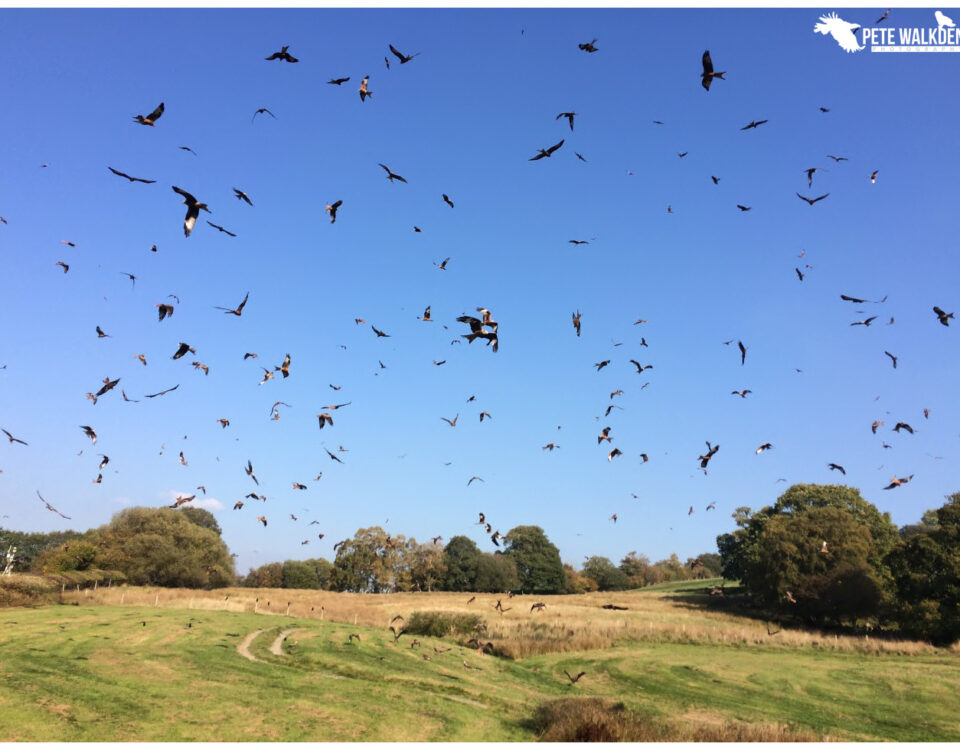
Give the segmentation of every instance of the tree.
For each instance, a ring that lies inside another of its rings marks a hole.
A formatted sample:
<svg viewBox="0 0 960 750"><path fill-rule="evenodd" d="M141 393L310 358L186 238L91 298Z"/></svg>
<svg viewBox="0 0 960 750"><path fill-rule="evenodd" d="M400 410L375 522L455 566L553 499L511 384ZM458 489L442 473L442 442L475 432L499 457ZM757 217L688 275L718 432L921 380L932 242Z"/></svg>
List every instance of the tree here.
<svg viewBox="0 0 960 750"><path fill-rule="evenodd" d="M278 562L272 562L261 566L255 569L251 568L243 583L244 587L257 588L283 588L283 565Z"/></svg>
<svg viewBox="0 0 960 750"><path fill-rule="evenodd" d="M11 545L17 548L16 556L12 570L14 572L23 572L35 569L35 562L40 554L44 550L58 547L67 542L83 538L84 534L76 531L63 531L44 533L31 533L9 530L0 528L0 547L6 551Z"/></svg>
<svg viewBox="0 0 960 750"><path fill-rule="evenodd" d="M817 506L796 514L776 515L767 522L758 540L758 556L761 564L747 570L747 576L741 580L756 600L768 607L780 606L821 622L827 618L837 623L877 614L883 597L879 576L869 561L873 543L869 527L857 517L839 507ZM796 603L789 602L791 596Z"/></svg>
<svg viewBox="0 0 960 750"><path fill-rule="evenodd" d="M123 572L131 584L199 588L231 585L234 579L233 564L227 546L214 531L199 526L191 521L181 512L166 508L132 507L115 514L110 523L92 532L91 539L99 547L98 562L104 569L114 569Z"/></svg>
<svg viewBox="0 0 960 750"><path fill-rule="evenodd" d="M404 556L405 569L401 579L405 590L428 591L434 590L443 579L445 571L444 554L444 549L434 544L419 544L412 538L408 543Z"/></svg>
<svg viewBox="0 0 960 750"><path fill-rule="evenodd" d="M319 588L326 590L331 588L333 572L333 564L324 558L313 558L303 561L312 567L317 578Z"/></svg>
<svg viewBox="0 0 960 750"><path fill-rule="evenodd" d="M338 590L368 593L382 593L395 591L403 566L403 556L406 540L402 535L391 537L381 527L375 526L365 529L358 529L353 539L347 541L339 550L334 562L333 584Z"/></svg>
<svg viewBox="0 0 960 750"><path fill-rule="evenodd" d="M900 528L899 532L901 539L905 540L922 533L929 533L939 527L939 522L936 509L932 509L924 512L919 523L907 525Z"/></svg>
<svg viewBox="0 0 960 750"><path fill-rule="evenodd" d="M960 492L947 496L947 503L936 511L936 524L926 524L930 529L912 535L901 548L892 552L888 557L897 598L896 602L897 614L902 629L910 634L932 640L936 644L945 645L960 639Z"/></svg>
<svg viewBox="0 0 960 750"><path fill-rule="evenodd" d="M222 530L212 513L203 508L184 506L178 511L193 523L201 527L214 531L218 536L222 536Z"/></svg>
<svg viewBox="0 0 960 750"><path fill-rule="evenodd" d="M320 587L315 568L304 561L292 560L283 562L281 570L282 587L286 589L319 589Z"/></svg>
<svg viewBox="0 0 960 750"><path fill-rule="evenodd" d="M481 552L473 540L463 535L453 536L444 549L444 560L445 570L442 583L443 589L449 591L476 591L476 585L477 567Z"/></svg>
<svg viewBox="0 0 960 750"><path fill-rule="evenodd" d="M597 590L597 583L592 579L576 571L571 564L565 563L563 567L565 575L566 585L565 593L572 594L578 594L585 593Z"/></svg>
<svg viewBox="0 0 960 750"><path fill-rule="evenodd" d="M620 562L620 569L628 579L631 588L638 588L646 585L646 572L650 565L649 557L642 554L638 555L636 551L630 551Z"/></svg>
<svg viewBox="0 0 960 750"><path fill-rule="evenodd" d="M713 553L702 553L695 559L699 560L706 577L712 578L722 576L722 560L719 554Z"/></svg>
<svg viewBox="0 0 960 750"><path fill-rule="evenodd" d="M512 560L516 566L520 590L529 593L562 593L565 588L564 572L558 549L550 542L541 528L537 526L518 526L511 530L505 537L506 546L504 554Z"/></svg>
<svg viewBox="0 0 960 750"><path fill-rule="evenodd" d="M477 560L475 581L473 590L479 592L487 592L492 593L516 590L519 586L519 580L516 566L513 560L501 553L481 553Z"/></svg>
<svg viewBox="0 0 960 750"><path fill-rule="evenodd" d="M595 581L599 591L623 590L629 587L629 579L623 571L615 566L607 557L593 556L583 564L582 574Z"/></svg>
<svg viewBox="0 0 960 750"><path fill-rule="evenodd" d="M98 555L98 549L94 544L83 540L77 540L72 542L66 543L57 548L49 548L40 553L36 561L36 566L42 573L58 573L68 571L82 571L90 569L93 565Z"/></svg>

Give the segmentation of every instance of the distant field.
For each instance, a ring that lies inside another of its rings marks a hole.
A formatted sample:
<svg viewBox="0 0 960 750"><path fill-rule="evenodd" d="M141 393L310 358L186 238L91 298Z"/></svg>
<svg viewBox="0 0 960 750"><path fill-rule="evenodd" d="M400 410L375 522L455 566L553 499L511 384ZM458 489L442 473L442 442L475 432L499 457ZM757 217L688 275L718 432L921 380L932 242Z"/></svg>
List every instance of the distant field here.
<svg viewBox="0 0 960 750"><path fill-rule="evenodd" d="M785 631L768 636L765 624L691 606L673 586L636 592L554 597L500 597L507 612L501 617L493 609L497 596L452 594L353 595L284 590L195 592L113 588L68 596L82 605L0 609L0 739L27 741L459 740L490 741L533 740L538 737L531 718L542 702L570 696L611 698L649 718L687 727L718 727L736 723L789 726L801 739L957 741L960 736L960 654L910 642L896 644ZM397 613L408 618L416 610L482 612L498 650L530 652L517 660L479 653L450 639L419 637L418 649L407 634L395 645L386 624ZM238 652L238 646L258 630L249 645L250 661ZM607 602L629 607L626 612L599 609ZM546 611L530 614L530 604L545 600ZM587 674L574 686L562 672ZM286 642L275 644L278 634L289 631Z"/></svg>

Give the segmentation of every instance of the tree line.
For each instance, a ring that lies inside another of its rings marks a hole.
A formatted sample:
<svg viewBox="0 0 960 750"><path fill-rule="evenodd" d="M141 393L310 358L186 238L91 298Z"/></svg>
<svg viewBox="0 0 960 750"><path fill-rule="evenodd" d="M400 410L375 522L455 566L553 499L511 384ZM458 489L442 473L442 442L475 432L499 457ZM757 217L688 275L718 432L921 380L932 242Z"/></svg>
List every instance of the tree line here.
<svg viewBox="0 0 960 750"><path fill-rule="evenodd" d="M95 529L33 534L0 529L0 552L16 545L15 570L53 574L102 572L135 585L208 588L235 585L316 589L356 592L433 591L516 592L550 594L624 590L667 581L720 576L738 582L748 605L764 615L814 626L876 626L946 645L960 638L960 493L951 494L940 508L925 512L919 522L900 528L850 486L798 484L787 489L773 504L756 510L742 506L732 513L736 529L717 537L718 554L708 552L682 562L675 556L652 563L645 555L630 552L617 565L602 555L588 558L579 570L561 561L559 551L539 526L517 526L504 536L502 549L485 553L467 536L454 536L445 546L387 534L380 526L362 529L338 546L334 561L320 558L269 563L238 577L217 521L208 511L194 508L128 508L116 514L109 523Z"/></svg>

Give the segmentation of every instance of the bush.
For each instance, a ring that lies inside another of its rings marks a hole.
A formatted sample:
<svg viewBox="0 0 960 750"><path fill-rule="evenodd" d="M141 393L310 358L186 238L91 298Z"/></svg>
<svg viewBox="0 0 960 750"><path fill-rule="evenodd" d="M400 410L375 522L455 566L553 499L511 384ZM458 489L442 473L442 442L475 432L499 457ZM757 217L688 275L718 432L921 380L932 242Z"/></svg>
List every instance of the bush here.
<svg viewBox="0 0 960 750"><path fill-rule="evenodd" d="M754 724L738 722L715 724L672 723L666 720L643 715L629 709L622 703L602 698L569 697L548 701L538 707L531 722L541 741L556 742L674 742L679 741L728 742L817 742L826 739L812 733L777 724Z"/></svg>
<svg viewBox="0 0 960 750"><path fill-rule="evenodd" d="M475 629L481 622L480 615L464 613L459 614L431 611L419 611L413 613L406 622L405 631L410 634L441 638L448 635L462 635L474 633Z"/></svg>

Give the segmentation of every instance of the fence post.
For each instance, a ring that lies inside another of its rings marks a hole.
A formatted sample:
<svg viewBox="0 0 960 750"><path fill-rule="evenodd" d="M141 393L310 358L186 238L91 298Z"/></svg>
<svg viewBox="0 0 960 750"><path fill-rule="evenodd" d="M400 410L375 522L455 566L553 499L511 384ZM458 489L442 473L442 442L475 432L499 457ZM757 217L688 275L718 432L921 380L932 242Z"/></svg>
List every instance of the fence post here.
<svg viewBox="0 0 960 750"><path fill-rule="evenodd" d="M289 616L291 602L288 601L287 603L286 612L286 616Z"/></svg>
<svg viewBox="0 0 960 750"><path fill-rule="evenodd" d="M255 606L254 611L255 615L258 611L259 605L259 598L258 596L255 600Z"/></svg>
<svg viewBox="0 0 960 750"><path fill-rule="evenodd" d="M121 606L124 602L125 595L125 591L121 593L120 605L121 603Z"/></svg>
<svg viewBox="0 0 960 750"><path fill-rule="evenodd" d="M158 605L159 597L159 593L157 593L155 597L155 605L153 606L157 607Z"/></svg>

